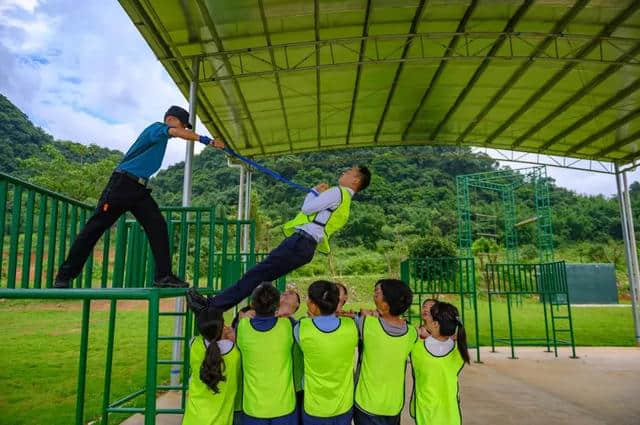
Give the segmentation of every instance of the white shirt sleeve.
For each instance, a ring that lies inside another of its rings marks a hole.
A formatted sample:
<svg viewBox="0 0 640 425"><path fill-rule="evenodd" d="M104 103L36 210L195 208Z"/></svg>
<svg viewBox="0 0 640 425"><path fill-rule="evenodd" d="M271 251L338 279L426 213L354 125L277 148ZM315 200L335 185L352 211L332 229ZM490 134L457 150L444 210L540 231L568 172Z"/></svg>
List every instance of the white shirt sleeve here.
<svg viewBox="0 0 640 425"><path fill-rule="evenodd" d="M340 204L341 198L341 193L340 188L336 186L331 188L326 191L321 193L317 196L310 192L306 197L301 209L304 214L310 214L336 207Z"/></svg>

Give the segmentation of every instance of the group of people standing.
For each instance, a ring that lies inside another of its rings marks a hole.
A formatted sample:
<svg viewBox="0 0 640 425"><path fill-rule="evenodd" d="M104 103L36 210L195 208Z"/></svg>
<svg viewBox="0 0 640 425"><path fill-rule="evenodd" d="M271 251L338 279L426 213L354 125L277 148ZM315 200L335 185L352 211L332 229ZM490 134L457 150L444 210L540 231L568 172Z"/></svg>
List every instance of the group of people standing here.
<svg viewBox="0 0 640 425"><path fill-rule="evenodd" d="M183 425L350 425L399 425L405 401L407 366L411 362L414 384L410 410L417 424L457 425L461 423L459 400L458 376L464 364L469 362L465 332L456 307L446 302L429 299L422 304L423 325L415 329L402 318L413 302L411 290L403 281L383 278L375 284L373 294L376 310L355 313L343 310L347 292L345 287L328 281L316 281L309 286L306 303L308 316L297 320L293 317L300 304L300 296L290 289L282 294L268 282L262 283L252 292L250 306L242 310L229 327L224 324L223 311L210 305L190 304L195 313L200 335L193 339L191 347L191 378Z"/></svg>

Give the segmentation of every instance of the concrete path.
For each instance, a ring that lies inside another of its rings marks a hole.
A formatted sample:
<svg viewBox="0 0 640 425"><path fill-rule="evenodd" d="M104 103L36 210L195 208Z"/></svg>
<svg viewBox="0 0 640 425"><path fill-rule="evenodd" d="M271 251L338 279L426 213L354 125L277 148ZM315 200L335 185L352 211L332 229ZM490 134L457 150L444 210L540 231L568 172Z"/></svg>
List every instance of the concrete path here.
<svg viewBox="0 0 640 425"><path fill-rule="evenodd" d="M510 425L640 425L640 348L584 348L580 347L576 350L580 359L569 359L569 350L562 349L558 358L540 348L517 348L518 360L510 360L508 348L499 348L499 353L491 353L488 348L482 350L482 363L465 367L461 375L461 395L464 425L495 424ZM175 407L179 405L179 393L168 393L159 398L158 406ZM156 425L180 425L180 415L158 415ZM135 415L122 424L127 425L143 425L141 415ZM414 421L408 416L408 402L402 417L402 425L412 425ZM411 393L411 375L409 371L407 390L407 401Z"/></svg>

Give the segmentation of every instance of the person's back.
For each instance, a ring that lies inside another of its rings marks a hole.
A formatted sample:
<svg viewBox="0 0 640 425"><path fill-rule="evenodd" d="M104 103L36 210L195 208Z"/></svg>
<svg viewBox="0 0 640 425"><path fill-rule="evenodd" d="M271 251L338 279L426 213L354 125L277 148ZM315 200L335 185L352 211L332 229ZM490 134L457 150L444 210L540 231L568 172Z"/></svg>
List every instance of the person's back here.
<svg viewBox="0 0 640 425"><path fill-rule="evenodd" d="M359 320L361 330L362 346L358 380L355 393L356 409L354 418L356 425L376 423L370 416L395 417L388 422L396 423L404 405L404 394L407 360L417 338L416 328L411 327L400 317L411 305L412 293L406 284L398 280L384 279L375 284L374 299L377 310L381 317L366 316Z"/></svg>
<svg viewBox="0 0 640 425"><path fill-rule="evenodd" d="M190 357L191 377L189 383L189 390L182 425L231 425L233 421L234 404L241 375L241 365L240 354L235 344L230 339L221 339L221 334L223 323L221 311L209 310L198 315L198 329L209 338L198 336L193 339L190 350Z"/></svg>
<svg viewBox="0 0 640 425"><path fill-rule="evenodd" d="M457 309L450 304L442 302L436 302L432 308L427 327L430 334L425 340L418 339L411 352L411 359L414 377L414 390L411 405L411 414L415 419L417 425L439 424L444 425L460 425L462 421L459 394L459 375L465 363L469 363L469 356L467 351L465 331L457 315Z"/></svg>
<svg viewBox="0 0 640 425"><path fill-rule="evenodd" d="M304 318L297 325L294 333L303 354L304 372L304 383L303 424L324 424L345 425L351 423L353 403L353 386L354 358L358 340L357 329L354 321L350 318L337 318L335 314L338 303L338 289L334 283L325 281L316 281L310 285L308 292L308 312L314 318Z"/></svg>
<svg viewBox="0 0 640 425"><path fill-rule="evenodd" d="M273 317L279 302L279 292L270 284L262 284L257 287L252 296L252 306L256 312L256 318L243 318L238 321L237 343L242 356L243 382L242 409L244 413L243 424L260 423L269 423L261 421L290 415L294 422L296 406L292 365L293 335L293 326L290 318L279 318Z"/></svg>

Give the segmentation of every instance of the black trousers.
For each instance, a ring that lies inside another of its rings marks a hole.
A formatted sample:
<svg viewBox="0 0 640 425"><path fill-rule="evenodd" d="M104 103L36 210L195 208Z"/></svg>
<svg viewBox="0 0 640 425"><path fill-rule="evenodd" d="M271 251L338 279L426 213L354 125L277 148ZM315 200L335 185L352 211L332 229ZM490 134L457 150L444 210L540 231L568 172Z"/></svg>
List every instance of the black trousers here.
<svg viewBox="0 0 640 425"><path fill-rule="evenodd" d="M217 295L209 298L209 305L224 310L231 308L250 295L259 284L266 281L273 281L306 264L312 260L317 243L309 236L304 236L298 232L288 237L261 262L245 273L236 283Z"/></svg>
<svg viewBox="0 0 640 425"><path fill-rule="evenodd" d="M60 268L57 275L57 279L66 280L72 280L80 274L85 263L102 234L114 224L120 216L130 211L142 226L150 243L155 262L155 279L161 278L171 273L167 226L157 204L151 196L151 191L127 176L119 173L113 173L99 200L95 211L76 238L72 245L65 261Z"/></svg>
<svg viewBox="0 0 640 425"><path fill-rule="evenodd" d="M354 410L353 420L355 425L400 425L401 421L401 414L394 416L387 416L371 415L366 413L362 411L355 405Z"/></svg>

